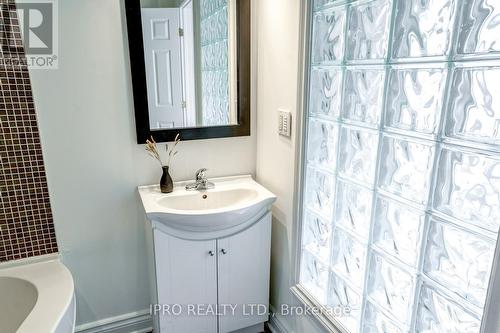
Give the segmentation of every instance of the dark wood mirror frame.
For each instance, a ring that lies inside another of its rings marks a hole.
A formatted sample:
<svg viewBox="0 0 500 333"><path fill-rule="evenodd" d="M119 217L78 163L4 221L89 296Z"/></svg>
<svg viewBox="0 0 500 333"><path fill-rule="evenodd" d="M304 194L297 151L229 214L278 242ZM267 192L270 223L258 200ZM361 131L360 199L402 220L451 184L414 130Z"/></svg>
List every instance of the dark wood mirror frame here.
<svg viewBox="0 0 500 333"><path fill-rule="evenodd" d="M179 132L181 140L191 140L243 136L250 136L250 90L251 84L250 80L251 72L250 68L251 18L251 0L237 0L237 69L238 125L204 127L179 128L160 130L151 130L149 124L149 112L147 96L147 87L144 54L143 35L142 29L140 0L125 0L125 4L131 69L133 89L136 127L137 139L138 144L145 143L152 135L157 142L171 142Z"/></svg>

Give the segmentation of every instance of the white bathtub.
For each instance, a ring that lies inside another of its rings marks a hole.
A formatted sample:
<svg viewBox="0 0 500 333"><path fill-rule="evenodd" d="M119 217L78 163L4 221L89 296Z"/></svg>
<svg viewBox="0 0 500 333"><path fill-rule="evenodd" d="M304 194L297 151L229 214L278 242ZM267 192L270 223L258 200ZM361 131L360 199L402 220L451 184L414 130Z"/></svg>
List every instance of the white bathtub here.
<svg viewBox="0 0 500 333"><path fill-rule="evenodd" d="M73 279L69 271L59 260L56 256L47 256L42 261L32 262L23 261L11 262L0 265L0 332L5 333L67 333L74 332L75 307Z"/></svg>

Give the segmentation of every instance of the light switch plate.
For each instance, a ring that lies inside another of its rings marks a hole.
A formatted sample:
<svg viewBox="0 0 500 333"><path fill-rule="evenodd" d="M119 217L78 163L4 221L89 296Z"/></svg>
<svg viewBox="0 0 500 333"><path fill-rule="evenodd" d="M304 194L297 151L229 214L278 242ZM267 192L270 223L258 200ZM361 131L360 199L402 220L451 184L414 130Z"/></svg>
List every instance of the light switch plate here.
<svg viewBox="0 0 500 333"><path fill-rule="evenodd" d="M291 114L289 111L283 110L278 110L279 118L279 126L278 131L279 135L281 135L286 137L290 137L291 135Z"/></svg>

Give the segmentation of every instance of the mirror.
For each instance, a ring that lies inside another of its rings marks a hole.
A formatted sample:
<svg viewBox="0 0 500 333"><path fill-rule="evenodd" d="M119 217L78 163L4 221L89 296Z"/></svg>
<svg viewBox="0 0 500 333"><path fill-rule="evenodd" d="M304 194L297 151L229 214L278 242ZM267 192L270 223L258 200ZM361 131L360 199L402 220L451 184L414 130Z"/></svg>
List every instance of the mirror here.
<svg viewBox="0 0 500 333"><path fill-rule="evenodd" d="M158 142L171 140L179 132L183 140L248 135L250 131L250 7L249 0L126 0L127 24L134 96L138 142L142 143L152 135Z"/></svg>

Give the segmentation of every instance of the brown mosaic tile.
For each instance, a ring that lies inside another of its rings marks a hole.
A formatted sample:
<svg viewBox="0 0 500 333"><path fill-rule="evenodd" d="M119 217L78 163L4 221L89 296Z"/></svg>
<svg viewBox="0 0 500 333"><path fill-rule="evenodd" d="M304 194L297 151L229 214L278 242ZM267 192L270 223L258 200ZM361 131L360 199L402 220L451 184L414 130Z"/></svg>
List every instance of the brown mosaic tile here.
<svg viewBox="0 0 500 333"><path fill-rule="evenodd" d="M39 134L28 69L24 61L14 61L25 57L14 0L0 0L0 262L53 253L58 251L55 234Z"/></svg>

